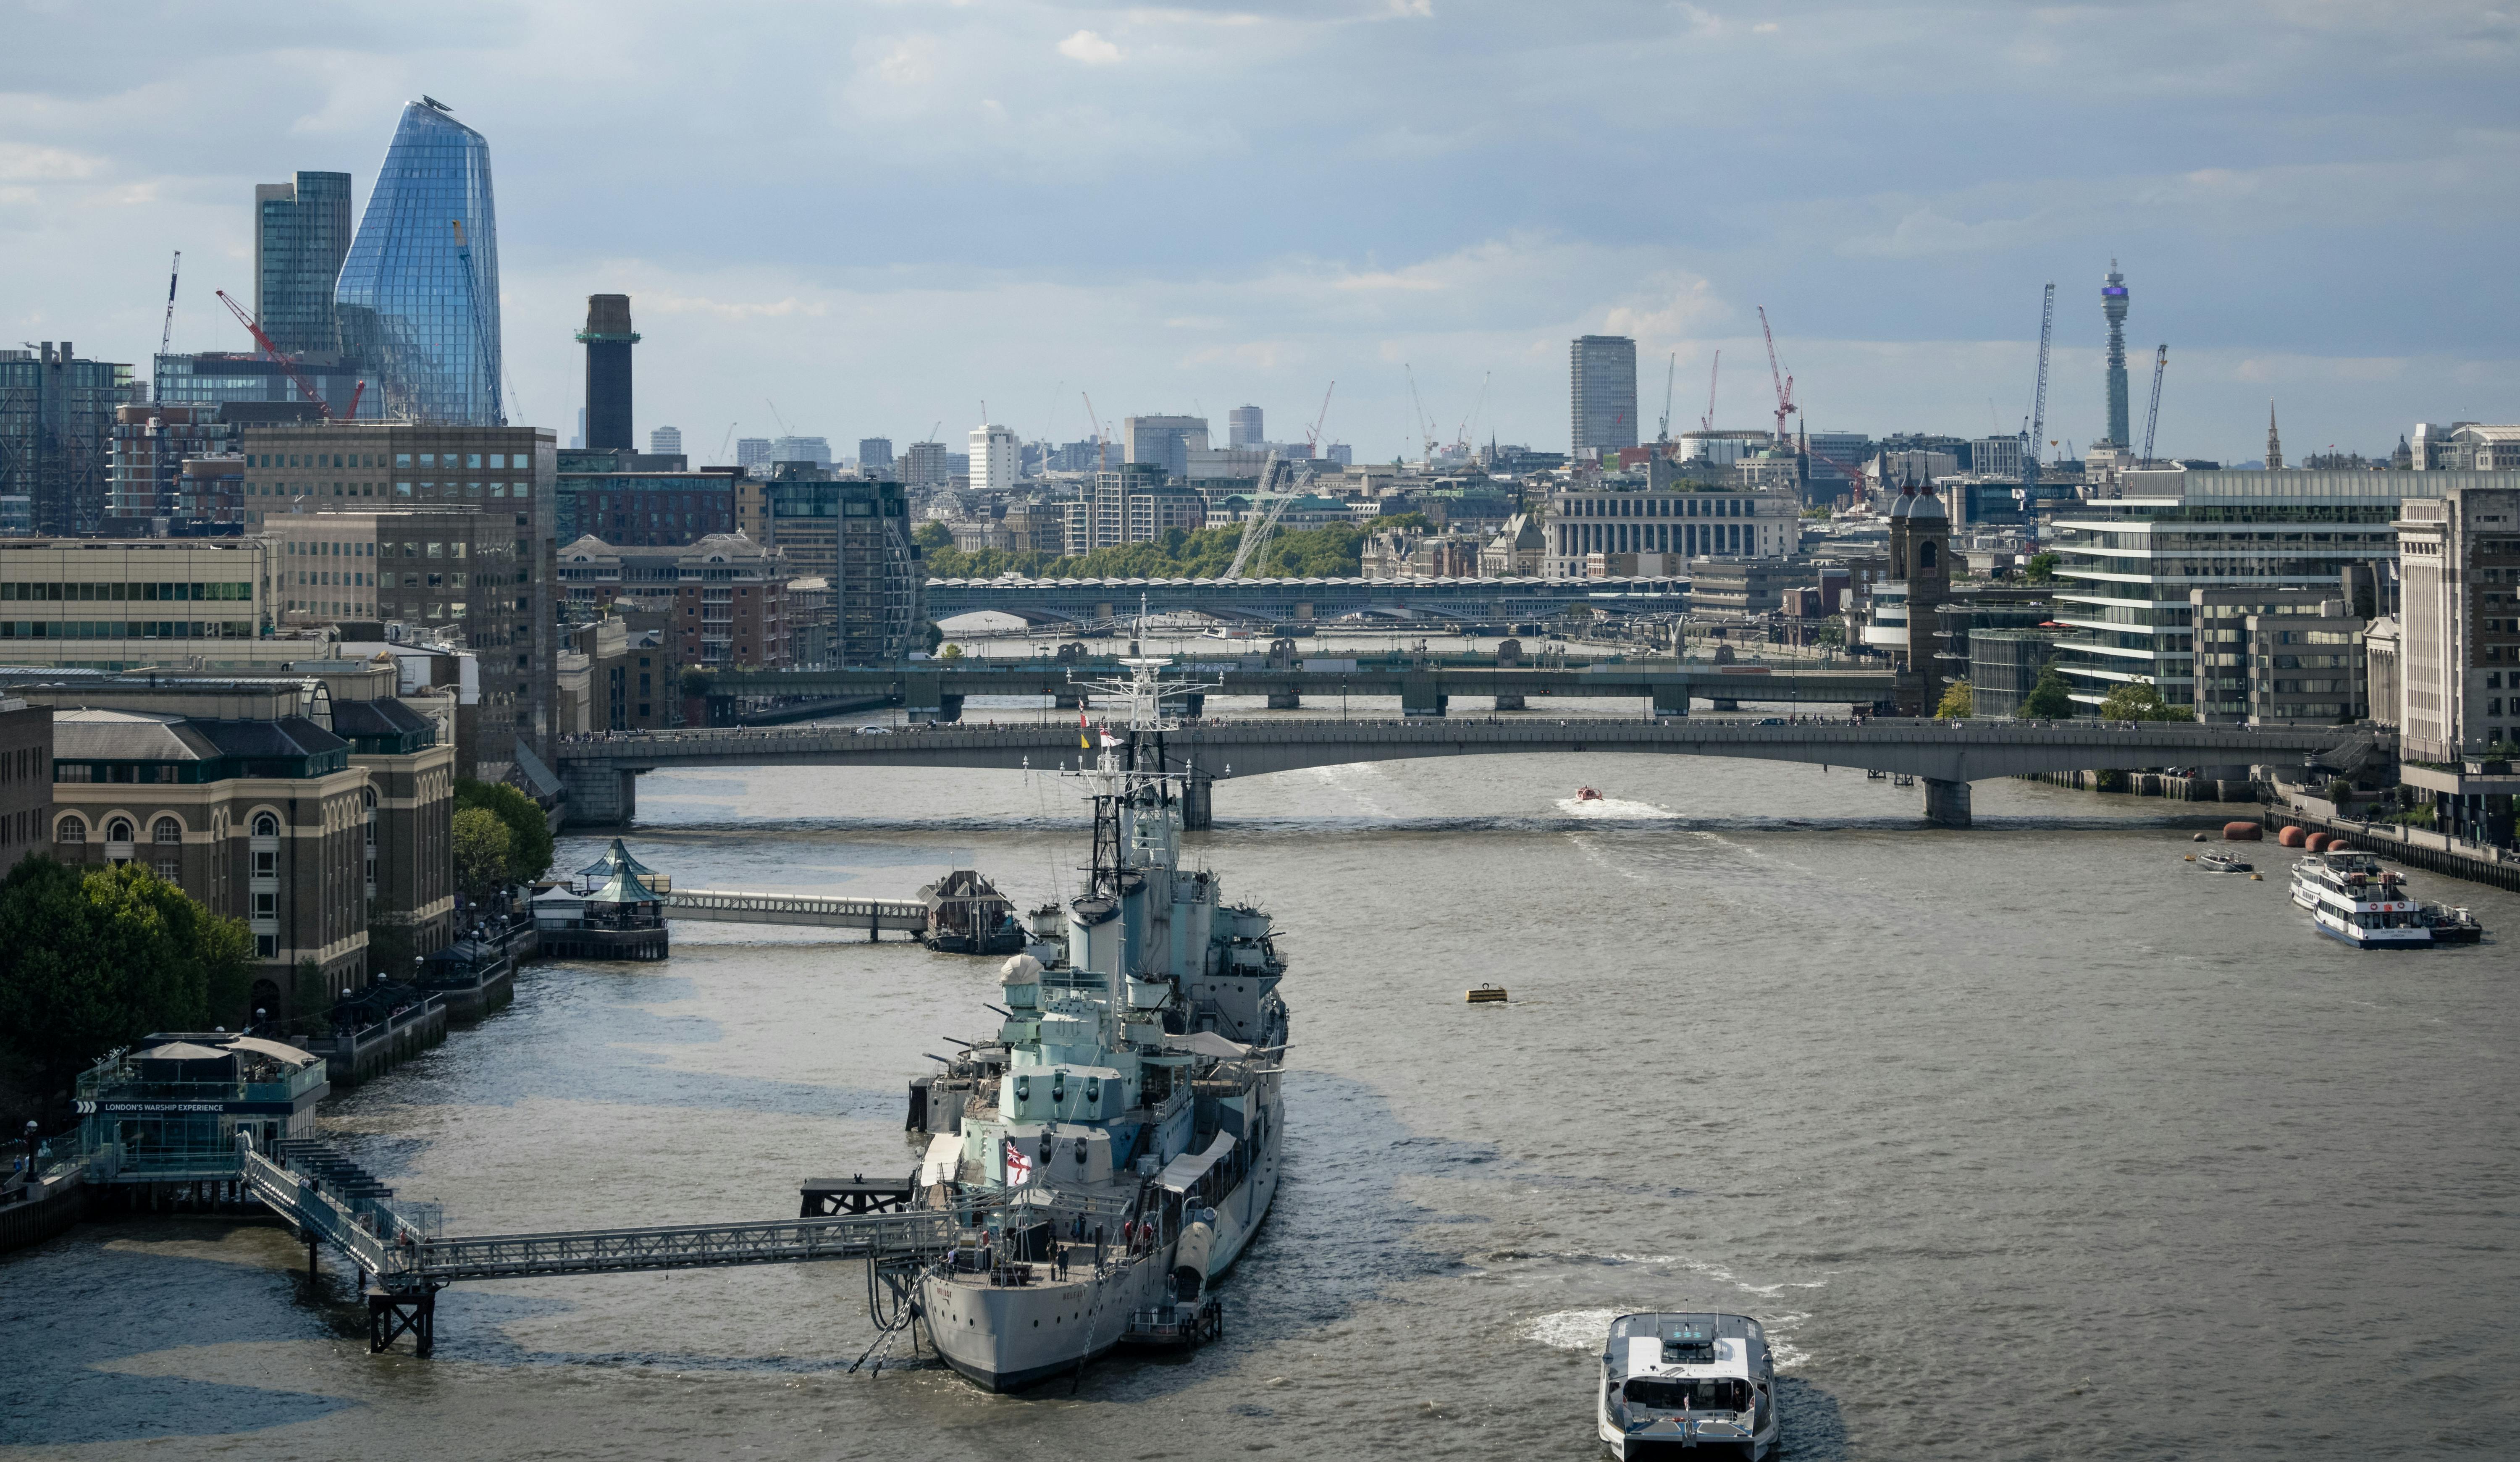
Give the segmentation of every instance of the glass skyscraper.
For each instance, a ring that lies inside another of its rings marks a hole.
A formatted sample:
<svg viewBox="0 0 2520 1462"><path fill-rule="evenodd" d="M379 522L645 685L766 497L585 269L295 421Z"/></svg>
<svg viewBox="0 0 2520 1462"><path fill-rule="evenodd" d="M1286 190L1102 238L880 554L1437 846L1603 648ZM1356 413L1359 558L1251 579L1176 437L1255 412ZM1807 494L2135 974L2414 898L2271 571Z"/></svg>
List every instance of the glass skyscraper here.
<svg viewBox="0 0 2520 1462"><path fill-rule="evenodd" d="M1638 445L1636 342L1630 337L1588 335L1572 340L1570 352L1572 449L1579 453L1589 448L1608 453Z"/></svg>
<svg viewBox="0 0 2520 1462"><path fill-rule="evenodd" d="M282 350L297 357L339 349L335 321L336 287L351 239L351 179L348 173L299 171L293 183L256 186L255 293L258 323Z"/></svg>
<svg viewBox="0 0 2520 1462"><path fill-rule="evenodd" d="M343 351L379 374L387 417L404 421L503 426L501 332L493 190L486 140L452 117L441 103L426 98L406 106L339 277L336 297Z"/></svg>

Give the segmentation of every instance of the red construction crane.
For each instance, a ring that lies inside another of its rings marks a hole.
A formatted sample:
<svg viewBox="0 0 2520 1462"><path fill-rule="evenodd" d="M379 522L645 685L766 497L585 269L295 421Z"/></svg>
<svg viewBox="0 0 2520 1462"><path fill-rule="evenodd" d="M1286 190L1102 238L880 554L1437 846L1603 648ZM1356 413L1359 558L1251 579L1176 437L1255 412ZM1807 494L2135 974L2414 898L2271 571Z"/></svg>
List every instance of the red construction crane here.
<svg viewBox="0 0 2520 1462"><path fill-rule="evenodd" d="M1766 341L1778 402L1776 410L1776 440L1780 444L1787 440L1785 427L1787 419L1797 409L1792 399L1792 377L1781 373L1774 344L1772 329L1765 314L1764 305L1758 308Z"/></svg>
<svg viewBox="0 0 2520 1462"><path fill-rule="evenodd" d="M318 407L320 415L329 421L332 417L331 409L320 393L298 373L296 359L281 350L260 327L253 317L222 290L214 290L216 295L246 328L265 355L279 365L304 398ZM364 387L363 381L353 398L351 410L355 414L357 397Z"/></svg>

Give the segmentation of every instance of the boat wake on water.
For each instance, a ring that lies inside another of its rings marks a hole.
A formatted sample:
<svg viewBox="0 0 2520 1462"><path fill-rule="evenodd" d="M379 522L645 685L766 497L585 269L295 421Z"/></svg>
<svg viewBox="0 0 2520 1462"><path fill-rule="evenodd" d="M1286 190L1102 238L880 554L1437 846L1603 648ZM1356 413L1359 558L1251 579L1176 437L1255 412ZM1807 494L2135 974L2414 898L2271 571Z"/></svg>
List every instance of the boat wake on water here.
<svg viewBox="0 0 2520 1462"><path fill-rule="evenodd" d="M1559 799L1554 805L1563 813L1586 823L1629 821L1665 821L1681 820L1682 815L1649 803L1596 795L1590 798L1574 797Z"/></svg>

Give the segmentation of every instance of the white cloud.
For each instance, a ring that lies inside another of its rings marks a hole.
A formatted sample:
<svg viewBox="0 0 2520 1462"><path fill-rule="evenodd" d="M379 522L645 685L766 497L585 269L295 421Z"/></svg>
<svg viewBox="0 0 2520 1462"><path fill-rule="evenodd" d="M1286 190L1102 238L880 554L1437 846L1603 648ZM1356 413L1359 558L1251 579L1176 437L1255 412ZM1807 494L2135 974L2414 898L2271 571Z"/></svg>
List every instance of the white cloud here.
<svg viewBox="0 0 2520 1462"><path fill-rule="evenodd" d="M0 182L52 182L83 179L95 176L104 166L102 160L94 156L62 148L0 140Z"/></svg>
<svg viewBox="0 0 2520 1462"><path fill-rule="evenodd" d="M1080 29L1058 43L1057 49L1059 54L1088 65L1106 65L1116 63L1122 59L1122 52L1117 45L1090 29Z"/></svg>

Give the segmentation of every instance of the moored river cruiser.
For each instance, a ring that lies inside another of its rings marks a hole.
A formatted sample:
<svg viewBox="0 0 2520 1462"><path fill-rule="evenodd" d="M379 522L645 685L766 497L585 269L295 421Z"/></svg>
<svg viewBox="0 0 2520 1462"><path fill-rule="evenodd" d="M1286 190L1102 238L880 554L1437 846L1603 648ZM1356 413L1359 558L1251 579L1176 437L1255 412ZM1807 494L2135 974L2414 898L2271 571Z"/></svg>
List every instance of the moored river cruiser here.
<svg viewBox="0 0 2520 1462"><path fill-rule="evenodd" d="M2308 910L2318 933L2360 949L2417 949L2481 942L2483 931L2466 909L2416 900L2402 873L2385 868L2377 858L2365 851L2318 852L2294 864L2292 893L2294 903Z"/></svg>
<svg viewBox="0 0 2520 1462"><path fill-rule="evenodd" d="M1652 1312L1623 1315L1612 1321L1603 1352L1597 1407L1598 1433L1613 1456L1623 1459L1725 1455L1756 1462L1780 1450L1780 1425L1775 1394L1774 1360L1759 1320L1736 1314L1700 1312Z"/></svg>

